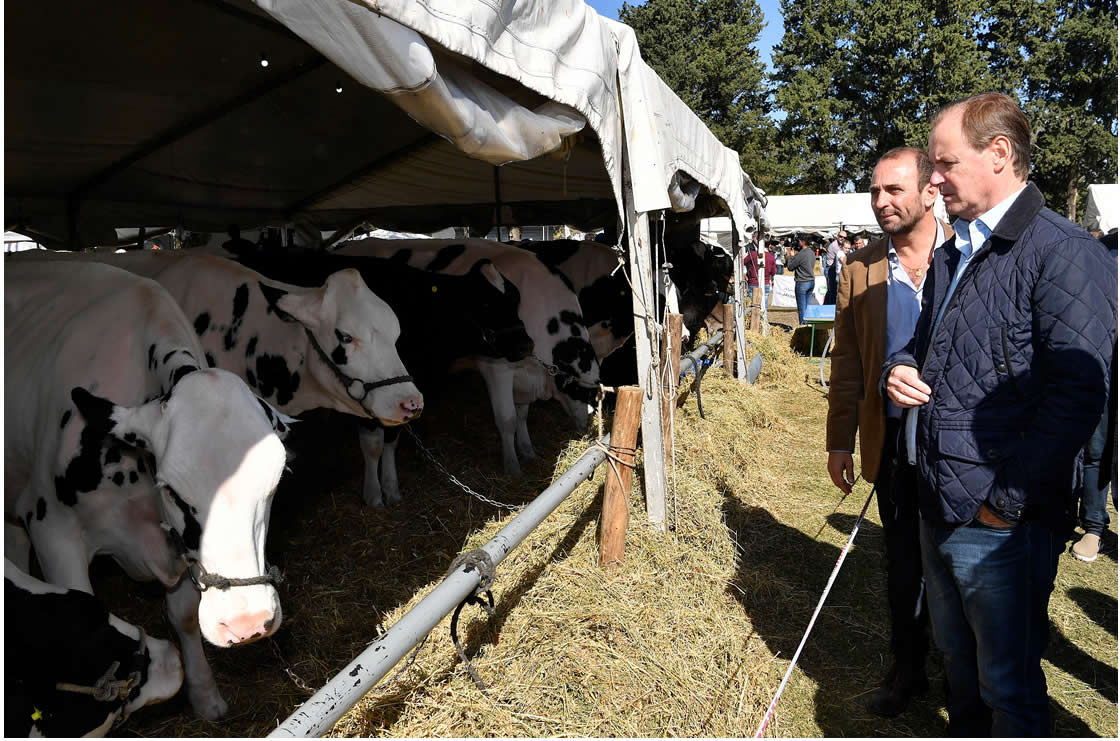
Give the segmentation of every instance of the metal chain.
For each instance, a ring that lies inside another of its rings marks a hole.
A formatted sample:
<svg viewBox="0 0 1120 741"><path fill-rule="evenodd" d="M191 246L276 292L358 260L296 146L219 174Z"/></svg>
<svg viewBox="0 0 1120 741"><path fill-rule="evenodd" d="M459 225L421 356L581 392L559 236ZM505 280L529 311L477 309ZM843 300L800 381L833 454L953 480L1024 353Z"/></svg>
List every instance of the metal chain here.
<svg viewBox="0 0 1120 741"><path fill-rule="evenodd" d="M443 465L435 456L421 441L409 425L403 426L424 456L444 474L450 481L472 497L486 504L510 511L520 510L524 505L511 505L496 501L481 494L462 482Z"/></svg>

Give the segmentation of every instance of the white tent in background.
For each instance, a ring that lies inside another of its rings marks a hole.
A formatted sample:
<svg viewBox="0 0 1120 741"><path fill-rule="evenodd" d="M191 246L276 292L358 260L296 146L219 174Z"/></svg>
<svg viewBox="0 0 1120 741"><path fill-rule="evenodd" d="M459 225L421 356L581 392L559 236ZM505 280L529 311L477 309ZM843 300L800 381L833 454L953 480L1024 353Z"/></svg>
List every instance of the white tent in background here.
<svg viewBox="0 0 1120 741"><path fill-rule="evenodd" d="M841 227L851 234L863 232L874 234L882 233L872 212L870 192L857 193L797 195L772 195L767 197L765 216L770 226L762 230L772 236L782 236L799 233L816 235L823 238L832 238ZM717 241L729 238L730 224L727 218L717 217L701 220L701 233L709 238ZM934 206L934 213L940 219L949 221L939 193Z"/></svg>
<svg viewBox="0 0 1120 741"><path fill-rule="evenodd" d="M1120 227L1120 184L1091 184L1088 188L1088 198L1082 224L1087 230L1097 230L1106 234Z"/></svg>

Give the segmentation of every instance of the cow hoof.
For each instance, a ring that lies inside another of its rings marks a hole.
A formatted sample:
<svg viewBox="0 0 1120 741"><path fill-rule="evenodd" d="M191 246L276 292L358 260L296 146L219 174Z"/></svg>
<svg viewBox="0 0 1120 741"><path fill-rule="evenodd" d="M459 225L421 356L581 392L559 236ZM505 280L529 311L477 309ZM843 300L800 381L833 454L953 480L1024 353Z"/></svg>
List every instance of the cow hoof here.
<svg viewBox="0 0 1120 741"><path fill-rule="evenodd" d="M381 509L385 507L384 501L380 493L375 495L364 493L363 498L364 502L369 506L376 509Z"/></svg>
<svg viewBox="0 0 1120 741"><path fill-rule="evenodd" d="M506 476L515 477L519 477L523 474L519 463L517 459L509 460L508 459L504 461L504 472Z"/></svg>
<svg viewBox="0 0 1120 741"><path fill-rule="evenodd" d="M398 489L386 487L383 491L385 501L390 505L398 504L402 501L402 497Z"/></svg>
<svg viewBox="0 0 1120 741"><path fill-rule="evenodd" d="M229 709L228 703L218 693L216 688L195 690L192 688L189 692L191 705L195 713L200 717L206 720L217 720L225 716Z"/></svg>

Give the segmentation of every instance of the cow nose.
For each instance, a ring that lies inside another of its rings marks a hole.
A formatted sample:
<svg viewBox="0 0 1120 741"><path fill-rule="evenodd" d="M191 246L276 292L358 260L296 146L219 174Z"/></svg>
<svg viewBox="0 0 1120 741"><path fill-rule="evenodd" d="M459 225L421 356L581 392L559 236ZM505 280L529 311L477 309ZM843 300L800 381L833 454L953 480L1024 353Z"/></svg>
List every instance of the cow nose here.
<svg viewBox="0 0 1120 741"><path fill-rule="evenodd" d="M418 395L406 399L400 403L401 410L407 415L416 414L423 410L424 403L422 396Z"/></svg>
<svg viewBox="0 0 1120 741"><path fill-rule="evenodd" d="M271 611L259 611L261 612L246 613L218 623L219 636L225 645L233 645L247 643L259 638L269 635L276 629L276 614Z"/></svg>

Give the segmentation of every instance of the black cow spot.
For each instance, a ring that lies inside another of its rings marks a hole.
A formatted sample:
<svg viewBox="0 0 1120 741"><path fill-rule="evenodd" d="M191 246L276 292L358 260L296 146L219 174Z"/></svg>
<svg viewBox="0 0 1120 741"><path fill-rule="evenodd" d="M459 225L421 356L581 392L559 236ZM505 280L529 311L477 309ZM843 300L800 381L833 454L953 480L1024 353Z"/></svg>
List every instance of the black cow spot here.
<svg viewBox="0 0 1120 741"><path fill-rule="evenodd" d="M171 384L172 388L186 375L191 372L198 370L197 366L189 365L184 365L176 368L171 377Z"/></svg>
<svg viewBox="0 0 1120 741"><path fill-rule="evenodd" d="M165 486L173 500L184 516L184 532L182 533L183 541L187 548L192 550L196 550L200 547L201 527L193 514L198 511L193 507L189 506L170 486Z"/></svg>
<svg viewBox="0 0 1120 741"><path fill-rule="evenodd" d="M257 388L257 381L255 373L252 369L246 369L246 380L248 384L253 388Z"/></svg>
<svg viewBox="0 0 1120 741"><path fill-rule="evenodd" d="M570 375L578 375L590 371L595 360L593 348L588 341L572 337L559 342L553 349L553 362L560 368L568 369Z"/></svg>
<svg viewBox="0 0 1120 741"><path fill-rule="evenodd" d="M223 346L227 351L232 350L236 346L237 334L243 320L248 305L249 292L247 283L242 283L236 288L233 300L233 312L231 324L226 331L223 338Z"/></svg>
<svg viewBox="0 0 1120 741"><path fill-rule="evenodd" d="M579 337L581 333L579 326L575 325L570 325L570 334L574 337Z"/></svg>
<svg viewBox="0 0 1120 741"><path fill-rule="evenodd" d="M250 358L256 353L256 349L258 341L258 336L254 334L249 340L246 346L246 350L245 354L246 358Z"/></svg>
<svg viewBox="0 0 1120 741"><path fill-rule="evenodd" d="M94 490L99 486L102 478L101 453L106 438L114 425L110 417L113 407L111 402L94 396L84 389L79 387L72 390L71 396L86 422L80 434L78 452L68 464L63 475L55 477L56 496L63 505L74 506L77 502L77 494Z"/></svg>
<svg viewBox="0 0 1120 741"><path fill-rule="evenodd" d="M139 478L138 472L135 470L129 472L129 480L132 485L138 482Z"/></svg>
<svg viewBox="0 0 1120 741"><path fill-rule="evenodd" d="M196 318L194 322L194 326L196 333L200 336L206 332L210 325L210 316L208 312L201 312Z"/></svg>
<svg viewBox="0 0 1120 741"><path fill-rule="evenodd" d="M208 367L211 368L217 367L216 361L212 355L208 352L206 352L205 357Z"/></svg>
<svg viewBox="0 0 1120 741"><path fill-rule="evenodd" d="M121 450L120 445L112 444L107 447L104 458L104 462L106 465L110 464L119 463L121 460Z"/></svg>
<svg viewBox="0 0 1120 741"><path fill-rule="evenodd" d="M118 486L122 486L124 482L124 476L123 472L118 471L112 476L112 480L114 484Z"/></svg>
<svg viewBox="0 0 1120 741"><path fill-rule="evenodd" d="M39 497L37 501L36 508L36 519L40 521L44 519L46 512L46 502L43 497Z"/></svg>
<svg viewBox="0 0 1120 741"><path fill-rule="evenodd" d="M562 310L560 313L560 320L567 324L582 324L583 320L580 314L567 310Z"/></svg>
<svg viewBox="0 0 1120 741"><path fill-rule="evenodd" d="M179 349L174 349L165 354L162 360L162 364L166 365L170 359Z"/></svg>
<svg viewBox="0 0 1120 741"><path fill-rule="evenodd" d="M142 473L146 473L146 466L144 462L143 457L139 457L137 460L137 468L138 472Z"/></svg>
<svg viewBox="0 0 1120 741"><path fill-rule="evenodd" d="M339 344L332 352L330 357L335 364L340 366L345 365L348 361L348 357L345 349L343 345Z"/></svg>
<svg viewBox="0 0 1120 741"><path fill-rule="evenodd" d="M71 415L71 411L67 410L62 415L60 424L60 428L65 428L65 427L70 419Z"/></svg>
<svg viewBox="0 0 1120 741"><path fill-rule="evenodd" d="M284 406L291 401L300 383L299 371L289 371L286 358L279 355L260 354L256 360L256 375L258 383L256 387L261 395L266 398L274 396L278 406Z"/></svg>
<svg viewBox="0 0 1120 741"><path fill-rule="evenodd" d="M445 269L457 258L465 252L465 245L461 244L445 246L439 250L431 262L427 265L425 269L430 272L440 272Z"/></svg>
<svg viewBox="0 0 1120 741"><path fill-rule="evenodd" d="M148 368L154 370L156 366L155 361L155 355L156 346L154 343L149 346L148 353Z"/></svg>
<svg viewBox="0 0 1120 741"><path fill-rule="evenodd" d="M407 265L412 254L412 250L409 248L401 248L392 255L389 259L391 261L398 264Z"/></svg>
<svg viewBox="0 0 1120 741"><path fill-rule="evenodd" d="M551 334L557 334L559 330L559 322L556 317L552 317L549 321L547 325L547 331Z"/></svg>

